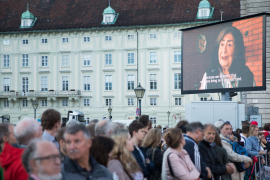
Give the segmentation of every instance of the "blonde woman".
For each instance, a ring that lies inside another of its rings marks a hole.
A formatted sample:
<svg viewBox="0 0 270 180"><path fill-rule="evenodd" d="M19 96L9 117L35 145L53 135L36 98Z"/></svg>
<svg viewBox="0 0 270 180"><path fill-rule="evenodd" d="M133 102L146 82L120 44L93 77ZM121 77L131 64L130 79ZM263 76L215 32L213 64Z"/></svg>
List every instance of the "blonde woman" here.
<svg viewBox="0 0 270 180"><path fill-rule="evenodd" d="M111 173L116 173L116 174L119 178L119 180L143 180L143 175L141 171L140 167L137 163L136 159L134 157L131 152L134 150L134 146L131 140L131 137L127 129L118 129L112 133L111 138L114 140L115 144L112 151L111 152L111 159L109 163L108 168Z"/></svg>
<svg viewBox="0 0 270 180"><path fill-rule="evenodd" d="M157 147L159 146L161 142L161 138L162 134L160 129L155 128L150 130L149 131L144 140L142 145L145 151L147 156L153 161L155 165L155 169L154 174L150 174L151 178L156 180L161 179L161 171L163 158L163 154L161 150Z"/></svg>

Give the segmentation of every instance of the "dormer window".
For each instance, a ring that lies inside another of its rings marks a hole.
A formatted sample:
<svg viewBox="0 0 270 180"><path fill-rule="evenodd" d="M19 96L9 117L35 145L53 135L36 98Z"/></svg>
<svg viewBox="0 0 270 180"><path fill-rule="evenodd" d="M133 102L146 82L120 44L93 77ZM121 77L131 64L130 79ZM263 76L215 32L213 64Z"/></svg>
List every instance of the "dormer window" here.
<svg viewBox="0 0 270 180"><path fill-rule="evenodd" d="M197 19L203 19L212 18L213 12L214 11L214 7L211 7L210 2L209 4L208 0L202 0L200 3L198 8Z"/></svg>
<svg viewBox="0 0 270 180"><path fill-rule="evenodd" d="M110 24L115 24L115 23L117 19L119 14L114 11L110 6L110 5L109 3L109 7L106 8L103 13L103 20L101 24L105 25Z"/></svg>
<svg viewBox="0 0 270 180"><path fill-rule="evenodd" d="M33 27L34 23L35 23L37 18L35 18L33 14L30 12L29 13L28 7L28 3L27 6L27 11L22 14L21 19L21 24L20 28L29 28Z"/></svg>

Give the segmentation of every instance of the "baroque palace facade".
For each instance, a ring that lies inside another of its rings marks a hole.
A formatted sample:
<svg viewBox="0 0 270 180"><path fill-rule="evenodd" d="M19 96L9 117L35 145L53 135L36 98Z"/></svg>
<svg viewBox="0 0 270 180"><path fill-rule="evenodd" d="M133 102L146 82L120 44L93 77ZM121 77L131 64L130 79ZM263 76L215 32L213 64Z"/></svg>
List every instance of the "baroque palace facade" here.
<svg viewBox="0 0 270 180"><path fill-rule="evenodd" d="M83 111L86 119L98 119L109 116L107 109L111 106L113 119L131 119L136 117L137 100L133 89L140 83L146 90L142 103L142 114L148 114L154 125L167 125L168 119L167 111L171 112L169 119L171 127L180 119L185 119L185 104L198 100L220 99L218 94L181 95L181 33L178 29L219 21L221 17L220 10L223 10L223 20L240 17L240 1L230 0L224 2L220 0L195 0L191 2L181 0L159 1L155 0L137 1L127 1L121 0L117 2L111 1L108 8L108 1L103 0L86 2L82 0L71 2L60 0L53 1L47 0L37 0L31 1L21 0L0 1L0 7L6 7L0 14L0 97L0 116L10 119L11 123L17 123L22 117L34 117L32 102L37 101L38 105L36 119L40 118L43 111L51 107L61 112L62 117L66 117L68 110L76 110ZM239 100L239 95L232 99Z"/></svg>

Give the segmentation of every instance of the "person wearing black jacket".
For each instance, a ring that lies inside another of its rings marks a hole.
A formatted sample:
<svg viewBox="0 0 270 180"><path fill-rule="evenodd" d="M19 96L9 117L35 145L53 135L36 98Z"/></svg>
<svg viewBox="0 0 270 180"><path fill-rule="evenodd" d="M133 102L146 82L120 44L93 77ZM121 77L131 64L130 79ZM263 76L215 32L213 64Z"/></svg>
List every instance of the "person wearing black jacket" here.
<svg viewBox="0 0 270 180"><path fill-rule="evenodd" d="M206 124L205 127L205 133L204 138L199 144L199 150L203 159L206 164L210 169L213 175L215 180L219 180L219 177L227 173L232 174L234 171L234 165L233 167L232 163L228 163L225 165L224 165L219 161L217 156L213 148L213 144L215 139L216 132L216 128L211 124Z"/></svg>

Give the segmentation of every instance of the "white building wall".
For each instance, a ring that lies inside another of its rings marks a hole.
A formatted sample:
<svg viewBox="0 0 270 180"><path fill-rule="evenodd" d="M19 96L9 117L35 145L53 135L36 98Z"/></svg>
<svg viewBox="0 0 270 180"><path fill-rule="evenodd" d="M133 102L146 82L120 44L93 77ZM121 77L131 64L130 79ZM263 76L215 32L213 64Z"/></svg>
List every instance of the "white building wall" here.
<svg viewBox="0 0 270 180"><path fill-rule="evenodd" d="M177 123L175 117L179 119L185 119L185 105L195 100L200 100L201 97L205 97L209 100L211 97L215 100L219 99L218 94L186 95L181 95L181 89L174 90L174 73L181 73L181 63L174 63L174 51L181 51L181 38L174 38L174 32L185 26L178 26L151 27L136 29L85 30L80 31L76 30L70 31L41 32L21 33L8 33L0 35L0 66L1 70L0 89L0 115L10 115L11 123L17 123L22 117L34 117L34 112L31 102L36 99L39 104L37 111L37 118L41 117L42 112L49 108L53 108L59 111L62 115L62 117L66 117L68 110L79 110L84 112L85 118L94 119L99 119L103 116L109 116L105 102L106 98L112 98L112 115L113 119L122 119L135 118L136 115L137 101L134 90L127 90L127 74L134 74L135 78L135 88L139 82L146 90L142 103L142 114L147 114L151 117L156 117L157 121L156 125L168 125L168 120L167 111L171 112L169 119L170 127ZM41 76L48 76L48 90L53 90L58 95L52 95L50 91L37 94L41 89ZM22 77L29 77L29 90L35 91L22 96ZM12 94L3 92L3 77L10 77L10 90L16 91ZM83 91L83 75L90 75L91 79L91 87L90 91ZM150 90L150 84L149 79L151 73L157 73L157 90ZM105 91L105 75L113 75L113 83L111 91ZM69 92L62 92L62 76L69 76ZM29 67L22 67L22 54L29 54ZM7 54L10 55L10 67L3 67L3 56ZM150 64L150 52L157 52L157 64ZM112 65L105 65L105 53L112 53ZM62 67L62 55L69 55L69 67ZM83 58L84 54L90 54L90 66L83 66ZM134 65L127 64L127 53L134 53ZM41 56L48 56L48 67L41 67ZM157 106L150 106L150 98L157 98ZM83 106L83 99L90 98L90 106ZM69 99L69 107L62 106L62 99ZM134 106L128 106L127 98L134 98ZM47 107L41 107L41 99L47 99L48 103ZM181 98L181 105L175 105L175 98ZM28 107L22 107L22 100L28 100ZM106 34L112 36L112 41L105 41ZM45 44L40 43L42 38L47 38L49 43ZM156 33L156 39L150 39L150 33ZM4 45L3 40L10 39L10 45ZM128 40L126 35L134 35L134 40ZM9 107L4 107L4 100L9 100ZM68 44L61 41L64 37L69 38ZM90 37L90 42L84 42L83 37ZM28 44L22 44L22 39L28 39ZM75 89L75 95L72 95L71 89ZM137 50L137 30L139 41ZM138 77L137 74L137 55L138 57ZM236 97L232 100L237 100L240 98Z"/></svg>

